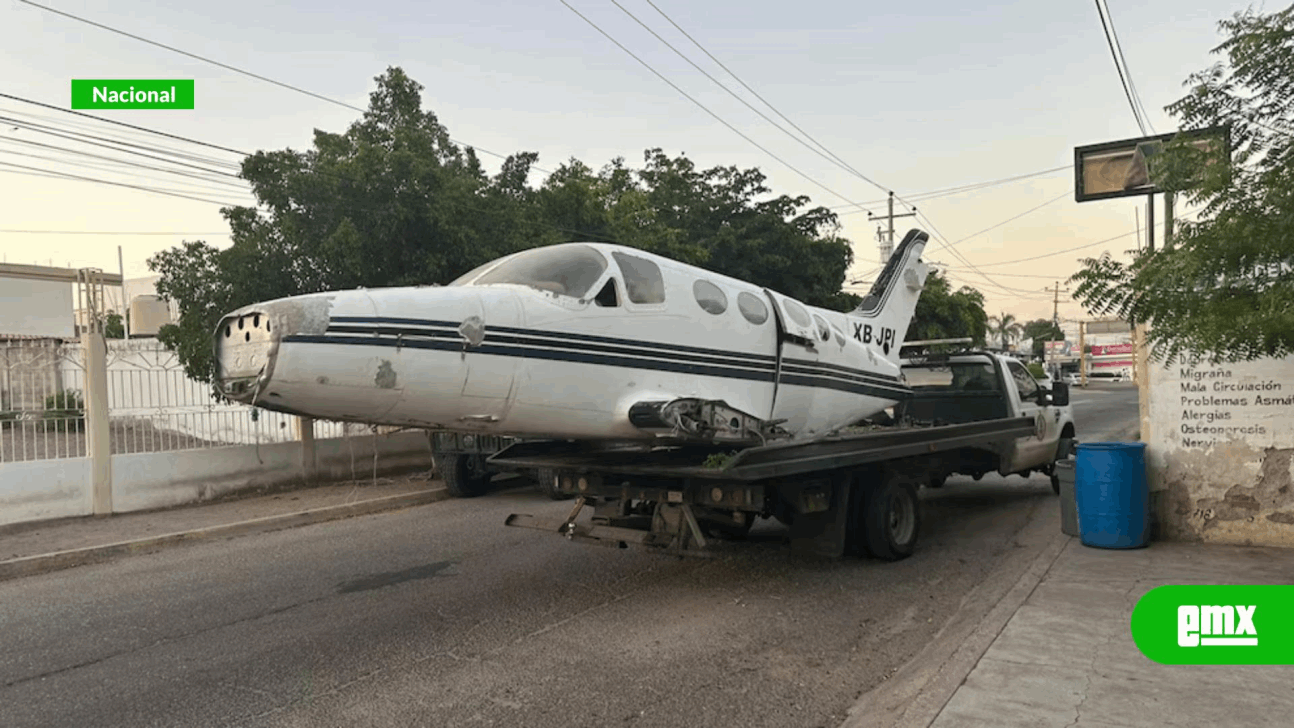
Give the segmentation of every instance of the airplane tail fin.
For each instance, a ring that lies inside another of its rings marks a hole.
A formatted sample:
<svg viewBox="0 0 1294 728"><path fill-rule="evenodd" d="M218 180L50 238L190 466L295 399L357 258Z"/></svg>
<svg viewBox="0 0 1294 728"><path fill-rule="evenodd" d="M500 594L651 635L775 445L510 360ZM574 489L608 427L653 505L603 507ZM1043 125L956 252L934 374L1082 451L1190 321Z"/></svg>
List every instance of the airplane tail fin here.
<svg viewBox="0 0 1294 728"><path fill-rule="evenodd" d="M909 231L897 247L859 307L847 315L863 343L873 348L879 356L897 365L899 361L899 353L930 268L920 259L928 240L927 233L914 229Z"/></svg>

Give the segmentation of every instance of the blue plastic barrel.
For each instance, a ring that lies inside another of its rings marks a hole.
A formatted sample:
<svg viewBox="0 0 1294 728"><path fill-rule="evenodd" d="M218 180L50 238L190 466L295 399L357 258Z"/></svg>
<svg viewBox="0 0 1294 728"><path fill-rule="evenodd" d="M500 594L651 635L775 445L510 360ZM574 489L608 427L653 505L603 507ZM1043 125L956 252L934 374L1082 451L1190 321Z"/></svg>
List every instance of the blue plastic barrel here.
<svg viewBox="0 0 1294 728"><path fill-rule="evenodd" d="M1145 463L1145 444L1141 442L1098 442L1078 444L1075 467L1075 490L1081 543L1091 547L1113 549L1139 548L1148 545L1150 529L1150 514L1149 492Z"/></svg>

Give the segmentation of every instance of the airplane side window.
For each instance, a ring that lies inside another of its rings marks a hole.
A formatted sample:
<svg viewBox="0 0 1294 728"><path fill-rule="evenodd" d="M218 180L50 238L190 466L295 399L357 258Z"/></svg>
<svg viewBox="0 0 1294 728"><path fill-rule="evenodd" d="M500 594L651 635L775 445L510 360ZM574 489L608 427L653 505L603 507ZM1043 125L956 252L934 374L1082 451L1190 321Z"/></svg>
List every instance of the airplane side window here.
<svg viewBox="0 0 1294 728"><path fill-rule="evenodd" d="M614 278L610 278L595 298L595 304L601 307L617 307L619 304L616 285Z"/></svg>
<svg viewBox="0 0 1294 728"><path fill-rule="evenodd" d="M728 306L727 296L718 286L708 281L699 279L694 282L693 289L696 300L702 309L709 313L717 315L724 313Z"/></svg>
<svg viewBox="0 0 1294 728"><path fill-rule="evenodd" d="M625 280L626 294L629 301L638 304L656 304L665 302L665 294L663 277L659 268L655 263L647 259L614 251L613 256L619 264Z"/></svg>
<svg viewBox="0 0 1294 728"><path fill-rule="evenodd" d="M755 325L760 325L766 322L769 314L767 306L756 296L747 292L740 292L737 301L739 311L746 320Z"/></svg>
<svg viewBox="0 0 1294 728"><path fill-rule="evenodd" d="M817 324L818 331L822 341L826 342L830 340L831 336L830 329L826 321L819 316L815 315L813 318L815 323Z"/></svg>
<svg viewBox="0 0 1294 728"><path fill-rule="evenodd" d="M811 328L813 325L808 313L801 305L794 301L789 299L784 299L784 307L790 319L796 324L802 327Z"/></svg>

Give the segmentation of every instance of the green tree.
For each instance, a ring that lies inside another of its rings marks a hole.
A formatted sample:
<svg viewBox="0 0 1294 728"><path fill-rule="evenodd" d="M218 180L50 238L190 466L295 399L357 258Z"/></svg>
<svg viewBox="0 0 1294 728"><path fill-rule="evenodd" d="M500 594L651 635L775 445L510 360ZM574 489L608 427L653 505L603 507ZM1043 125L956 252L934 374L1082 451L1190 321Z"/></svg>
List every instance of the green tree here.
<svg viewBox="0 0 1294 728"><path fill-rule="evenodd" d="M622 243L765 286L814 305L844 310L858 305L859 297L840 291L853 255L848 241L840 236L837 216L826 208L809 206L809 197L772 196L761 171L723 165L701 170L683 154L672 158L659 149L646 150L642 170L629 170L618 158L596 173L576 159L558 168L534 195L547 223L557 232L555 241L604 240Z"/></svg>
<svg viewBox="0 0 1294 728"><path fill-rule="evenodd" d="M527 152L509 157L496 177L486 176L473 150L456 145L432 112L421 110L421 86L393 67L377 79L367 112L341 135L315 130L313 148L303 152L290 149L257 153L244 159L240 175L250 183L260 208L236 207L221 210L231 229L233 246L223 251L199 240L156 254L148 263L159 274L158 293L178 303L179 321L159 331L159 339L176 352L190 377L210 382L214 373L210 337L221 315L248 303L323 290L446 282L491 259L532 244L532 231L546 227L527 217L534 193L525 182L536 155Z"/></svg>
<svg viewBox="0 0 1294 728"><path fill-rule="evenodd" d="M906 341L971 337L975 346L985 346L988 329L988 318L984 308L984 296L977 290L966 285L954 292L947 278L937 270L932 270L927 279L905 337Z"/></svg>
<svg viewBox="0 0 1294 728"><path fill-rule="evenodd" d="M1175 140L1152 158L1151 172L1159 188L1177 193L1185 202L1200 209L1197 221L1178 221L1171 243L1154 252L1137 252L1127 266L1105 256L1084 261L1084 269L1073 276L1076 297L1091 311L1149 323L1148 340L1154 359L1205 358L1216 363L1286 355L1294 350L1294 41L1294 6L1279 12L1263 14L1248 10L1218 24L1226 40L1213 51L1225 59L1187 79L1188 94L1167 107L1185 130L1230 125L1232 156L1229 164L1213 162L1207 154Z"/></svg>
<svg viewBox="0 0 1294 728"><path fill-rule="evenodd" d="M1051 319L1044 319L1040 318L1024 323L1021 330L1022 338L1032 339L1032 354L1036 357L1042 357L1045 353L1045 345L1047 341L1065 341L1065 335L1058 325Z"/></svg>
<svg viewBox="0 0 1294 728"><path fill-rule="evenodd" d="M125 325L122 315L114 311L108 311L104 318L104 323L103 334L106 339L122 339L126 338Z"/></svg>
<svg viewBox="0 0 1294 728"><path fill-rule="evenodd" d="M574 241L620 242L765 286L815 305L845 310L859 304L859 297L840 291L853 254L832 211L810 205L809 197L773 196L760 170L720 166L701 170L683 154L672 158L659 149L646 150L643 169L633 170L617 158L597 172L575 158L562 165L535 189L527 181L538 156L530 152L511 155L493 178L485 174L473 150L456 145L434 114L421 108L420 86L395 67L379 77L367 111L341 135L316 130L311 150L261 151L243 160L241 176L250 182L259 208L235 207L221 210L231 228L233 247L222 251L202 241L190 241L151 257L149 267L160 274L158 293L178 303L179 320L159 331L159 339L175 351L190 377L210 382L215 374L210 336L222 315L253 302L327 290L446 282L490 260L528 247Z"/></svg>
<svg viewBox="0 0 1294 728"><path fill-rule="evenodd" d="M1002 349L1009 349L1009 344L1015 341L1021 336L1023 329L1022 325L1016 321L1014 314L1002 313L988 318L988 332L994 337L995 341L1000 341Z"/></svg>

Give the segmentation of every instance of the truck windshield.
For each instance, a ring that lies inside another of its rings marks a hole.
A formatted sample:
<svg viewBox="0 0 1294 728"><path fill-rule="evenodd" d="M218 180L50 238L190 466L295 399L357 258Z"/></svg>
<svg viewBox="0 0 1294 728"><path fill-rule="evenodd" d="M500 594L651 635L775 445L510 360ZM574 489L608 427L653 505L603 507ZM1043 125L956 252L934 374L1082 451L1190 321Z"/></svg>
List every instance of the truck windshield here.
<svg viewBox="0 0 1294 728"><path fill-rule="evenodd" d="M903 372L909 386L916 390L1000 392L1001 388L991 363L985 362L967 362L905 366Z"/></svg>
<svg viewBox="0 0 1294 728"><path fill-rule="evenodd" d="M609 265L604 256L593 248L584 244L550 246L523 252L506 259L474 280L467 275L455 282L463 281L462 285L479 286L509 284L522 285L576 298L584 298Z"/></svg>

